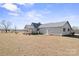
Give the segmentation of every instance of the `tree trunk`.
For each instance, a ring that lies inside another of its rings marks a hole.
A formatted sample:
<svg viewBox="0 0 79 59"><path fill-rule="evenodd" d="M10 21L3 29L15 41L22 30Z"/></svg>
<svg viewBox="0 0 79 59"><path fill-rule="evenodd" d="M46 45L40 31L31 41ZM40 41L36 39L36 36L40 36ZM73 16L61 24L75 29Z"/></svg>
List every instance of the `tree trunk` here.
<svg viewBox="0 0 79 59"><path fill-rule="evenodd" d="M7 33L7 29L5 29L6 34Z"/></svg>

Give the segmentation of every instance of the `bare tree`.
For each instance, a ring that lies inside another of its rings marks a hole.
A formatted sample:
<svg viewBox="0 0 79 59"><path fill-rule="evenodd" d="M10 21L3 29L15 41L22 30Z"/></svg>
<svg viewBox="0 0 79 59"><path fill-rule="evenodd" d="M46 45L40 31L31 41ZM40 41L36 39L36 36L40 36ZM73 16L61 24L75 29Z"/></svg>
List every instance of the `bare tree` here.
<svg viewBox="0 0 79 59"><path fill-rule="evenodd" d="M10 31L11 22L4 20L2 20L1 23L1 28L7 33L9 31Z"/></svg>
<svg viewBox="0 0 79 59"><path fill-rule="evenodd" d="M77 26L73 26L73 28L72 26L73 30L79 30L79 27Z"/></svg>

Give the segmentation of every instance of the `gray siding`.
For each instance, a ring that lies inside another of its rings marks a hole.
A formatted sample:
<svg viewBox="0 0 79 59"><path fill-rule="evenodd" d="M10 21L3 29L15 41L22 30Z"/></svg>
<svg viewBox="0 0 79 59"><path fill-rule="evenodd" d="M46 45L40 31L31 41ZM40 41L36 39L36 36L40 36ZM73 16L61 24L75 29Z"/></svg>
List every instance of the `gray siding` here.
<svg viewBox="0 0 79 59"><path fill-rule="evenodd" d="M36 28L32 28L32 32L35 33L37 33L37 29Z"/></svg>
<svg viewBox="0 0 79 59"><path fill-rule="evenodd" d="M62 35L62 29L59 27L51 27L47 28L40 28L40 32L44 34L51 35Z"/></svg>
<svg viewBox="0 0 79 59"><path fill-rule="evenodd" d="M71 34L72 30L68 23L66 23L62 28L62 35L66 35ZM63 31L63 28L65 28L65 31ZM68 30L69 28L69 32Z"/></svg>

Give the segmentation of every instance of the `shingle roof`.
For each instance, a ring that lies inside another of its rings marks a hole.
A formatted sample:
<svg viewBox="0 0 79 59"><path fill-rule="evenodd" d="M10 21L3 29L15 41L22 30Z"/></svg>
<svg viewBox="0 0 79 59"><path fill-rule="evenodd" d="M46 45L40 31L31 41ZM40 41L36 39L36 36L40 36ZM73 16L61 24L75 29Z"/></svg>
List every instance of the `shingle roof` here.
<svg viewBox="0 0 79 59"><path fill-rule="evenodd" d="M40 23L32 23L31 25L35 27L36 28L37 28L42 24Z"/></svg>
<svg viewBox="0 0 79 59"><path fill-rule="evenodd" d="M40 28L51 27L61 27L67 22L69 21L63 21L63 22L51 23L43 24L38 27Z"/></svg>
<svg viewBox="0 0 79 59"><path fill-rule="evenodd" d="M30 25L25 25L24 29L25 28L37 28L42 24L40 23L33 23Z"/></svg>

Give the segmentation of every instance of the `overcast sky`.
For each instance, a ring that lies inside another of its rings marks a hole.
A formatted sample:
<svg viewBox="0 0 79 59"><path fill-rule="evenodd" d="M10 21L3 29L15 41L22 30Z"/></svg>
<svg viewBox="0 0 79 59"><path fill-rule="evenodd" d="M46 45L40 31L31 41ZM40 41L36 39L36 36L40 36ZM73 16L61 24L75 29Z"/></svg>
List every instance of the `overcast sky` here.
<svg viewBox="0 0 79 59"><path fill-rule="evenodd" d="M64 4L56 3L58 4L52 3L53 4L49 3L50 4L44 3L40 3L42 4L38 3L37 4L35 3L26 3L28 4L24 3L0 3L0 21L3 20L9 21L13 23L11 24L18 26L16 27L20 29L25 28L23 27L27 24L31 24L31 22L36 22L47 23L52 22L50 23L54 22L69 21L72 26L79 26L79 4L75 4L77 3L73 4L72 3L70 4Z"/></svg>

